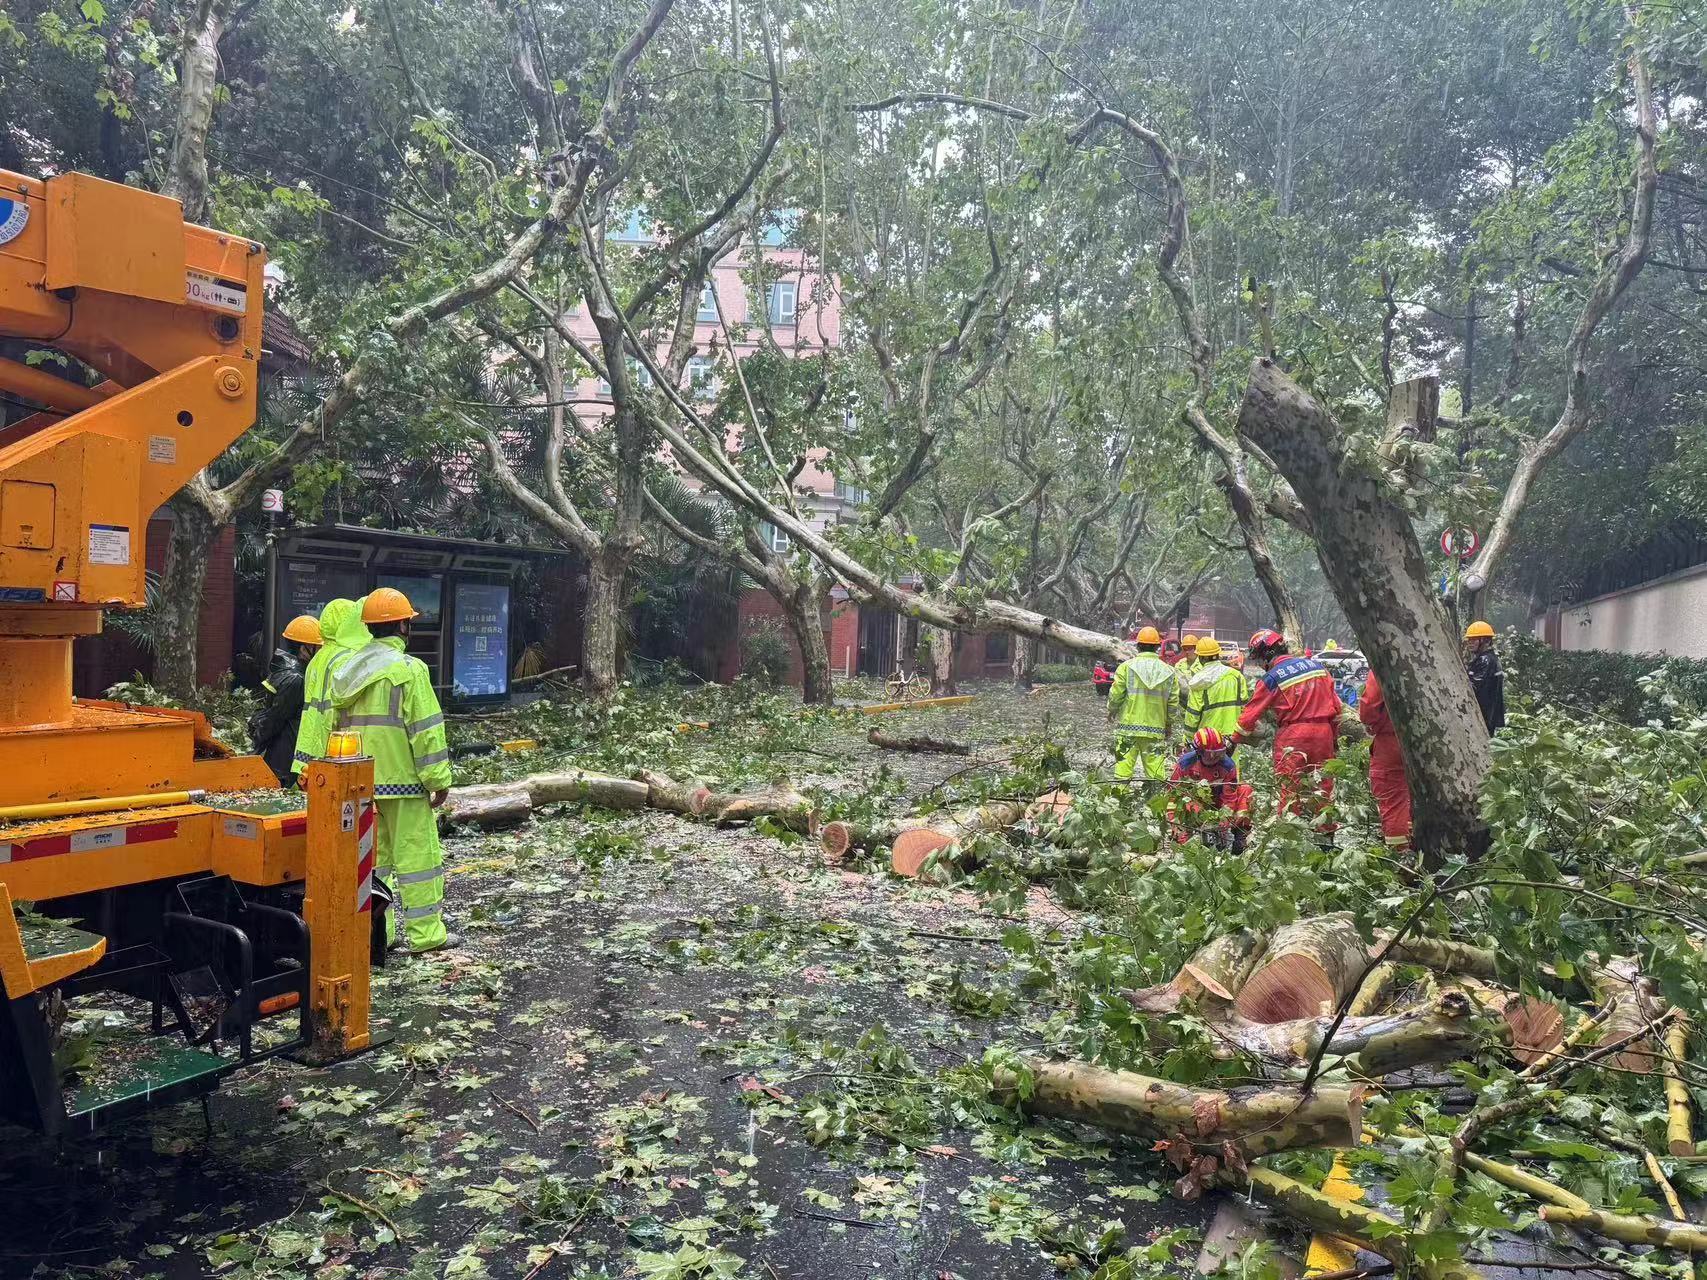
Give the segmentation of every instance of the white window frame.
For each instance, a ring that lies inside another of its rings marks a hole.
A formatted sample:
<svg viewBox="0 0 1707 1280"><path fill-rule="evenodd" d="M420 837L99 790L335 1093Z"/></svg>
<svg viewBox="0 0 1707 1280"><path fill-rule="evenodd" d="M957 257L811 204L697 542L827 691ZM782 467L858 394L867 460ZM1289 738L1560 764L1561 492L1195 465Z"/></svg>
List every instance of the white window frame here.
<svg viewBox="0 0 1707 1280"><path fill-rule="evenodd" d="M767 304L767 314L772 325L786 327L797 325L798 314L798 282L790 279L772 281ZM789 302L785 317L780 302L785 296Z"/></svg>
<svg viewBox="0 0 1707 1280"><path fill-rule="evenodd" d="M687 367L689 390L693 399L705 401L716 400L718 385L716 362L706 357L696 356L689 360Z"/></svg>
<svg viewBox="0 0 1707 1280"><path fill-rule="evenodd" d="M714 284L708 280L702 288L696 312L696 323L705 323L714 324L718 323L718 311L719 305Z"/></svg>
<svg viewBox="0 0 1707 1280"><path fill-rule="evenodd" d="M776 554L786 554L790 552L793 545L791 536L784 530L767 521L761 523L761 534L772 552Z"/></svg>

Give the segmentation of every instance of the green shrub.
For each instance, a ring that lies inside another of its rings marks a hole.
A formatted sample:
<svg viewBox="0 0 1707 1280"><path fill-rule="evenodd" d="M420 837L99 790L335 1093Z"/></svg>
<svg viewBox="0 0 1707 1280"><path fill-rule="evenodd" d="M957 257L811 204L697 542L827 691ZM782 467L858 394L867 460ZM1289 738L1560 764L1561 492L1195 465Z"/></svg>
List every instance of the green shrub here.
<svg viewBox="0 0 1707 1280"><path fill-rule="evenodd" d="M1058 663L1037 665L1033 670L1033 678L1036 683L1045 684L1063 684L1089 681L1093 661L1088 659L1083 663Z"/></svg>
<svg viewBox="0 0 1707 1280"><path fill-rule="evenodd" d="M762 686L773 688L787 682L792 656L790 638L781 624L770 620L759 620L749 624L742 637L742 672Z"/></svg>
<svg viewBox="0 0 1707 1280"><path fill-rule="evenodd" d="M1502 658L1511 689L1537 704L1603 716L1632 726L1652 720L1674 723L1707 713L1707 661L1651 655L1635 655L1604 651L1558 651L1532 637L1519 635L1501 641Z"/></svg>

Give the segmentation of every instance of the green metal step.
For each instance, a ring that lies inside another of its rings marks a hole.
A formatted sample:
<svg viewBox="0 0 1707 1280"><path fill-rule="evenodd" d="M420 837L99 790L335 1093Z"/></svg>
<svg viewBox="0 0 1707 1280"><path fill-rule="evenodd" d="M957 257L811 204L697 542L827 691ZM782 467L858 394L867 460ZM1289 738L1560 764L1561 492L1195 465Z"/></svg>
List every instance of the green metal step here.
<svg viewBox="0 0 1707 1280"><path fill-rule="evenodd" d="M186 1099L211 1090L219 1077L231 1069L233 1061L187 1046L175 1038L150 1036L111 1045L103 1056L107 1059L65 1102L67 1118L75 1122L95 1124L97 1116L105 1120L157 1103Z"/></svg>
<svg viewBox="0 0 1707 1280"><path fill-rule="evenodd" d="M85 951L103 940L101 935L84 931L55 920L27 915L17 919L27 961L34 961Z"/></svg>

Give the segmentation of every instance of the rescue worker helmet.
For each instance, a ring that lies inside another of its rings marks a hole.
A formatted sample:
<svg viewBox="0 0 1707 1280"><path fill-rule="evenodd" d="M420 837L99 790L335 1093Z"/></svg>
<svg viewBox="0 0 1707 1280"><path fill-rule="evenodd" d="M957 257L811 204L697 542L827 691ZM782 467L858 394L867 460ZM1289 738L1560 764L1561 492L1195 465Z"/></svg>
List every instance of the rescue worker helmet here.
<svg viewBox="0 0 1707 1280"><path fill-rule="evenodd" d="M318 646L324 643L319 621L310 615L301 615L289 621L282 634L284 639L306 645Z"/></svg>
<svg viewBox="0 0 1707 1280"><path fill-rule="evenodd" d="M1154 626L1145 626L1136 633L1135 642L1141 645L1159 645L1162 640L1161 635Z"/></svg>
<svg viewBox="0 0 1707 1280"><path fill-rule="evenodd" d="M406 595L397 589L389 587L379 587L364 598L361 616L363 623L386 623L408 620L419 616Z"/></svg>
<svg viewBox="0 0 1707 1280"><path fill-rule="evenodd" d="M1250 640L1249 649L1253 656L1260 658L1265 654L1284 650L1287 642L1282 634L1272 629L1262 629L1253 634Z"/></svg>
<svg viewBox="0 0 1707 1280"><path fill-rule="evenodd" d="M1197 731L1192 740L1194 747L1201 752L1209 752L1222 751L1226 750L1226 743L1222 734L1213 728L1204 728Z"/></svg>
<svg viewBox="0 0 1707 1280"><path fill-rule="evenodd" d="M1466 639L1494 638L1495 633L1490 624L1484 620L1476 620L1469 625L1464 633Z"/></svg>
<svg viewBox="0 0 1707 1280"><path fill-rule="evenodd" d="M1195 655L1200 658L1219 658L1221 654L1221 647L1218 641L1212 637L1203 637L1196 640L1195 647Z"/></svg>

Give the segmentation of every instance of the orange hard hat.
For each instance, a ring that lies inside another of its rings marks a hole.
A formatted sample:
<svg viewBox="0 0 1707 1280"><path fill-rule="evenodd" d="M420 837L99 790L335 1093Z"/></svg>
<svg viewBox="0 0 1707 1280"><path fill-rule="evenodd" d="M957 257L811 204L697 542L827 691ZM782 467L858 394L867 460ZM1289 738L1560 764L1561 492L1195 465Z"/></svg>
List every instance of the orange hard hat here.
<svg viewBox="0 0 1707 1280"><path fill-rule="evenodd" d="M291 620L284 629L282 634L284 639L310 645L322 645L323 637L318 620L310 615L301 615Z"/></svg>
<svg viewBox="0 0 1707 1280"><path fill-rule="evenodd" d="M1145 626L1138 631L1135 638L1136 643L1143 645L1160 645L1162 636L1154 626Z"/></svg>
<svg viewBox="0 0 1707 1280"><path fill-rule="evenodd" d="M1473 621L1465 630L1465 639L1493 638L1495 634L1494 630L1489 623L1484 620Z"/></svg>
<svg viewBox="0 0 1707 1280"><path fill-rule="evenodd" d="M406 595L399 590L389 587L379 587L365 597L362 607L361 618L364 623L386 623L411 619L418 616Z"/></svg>

